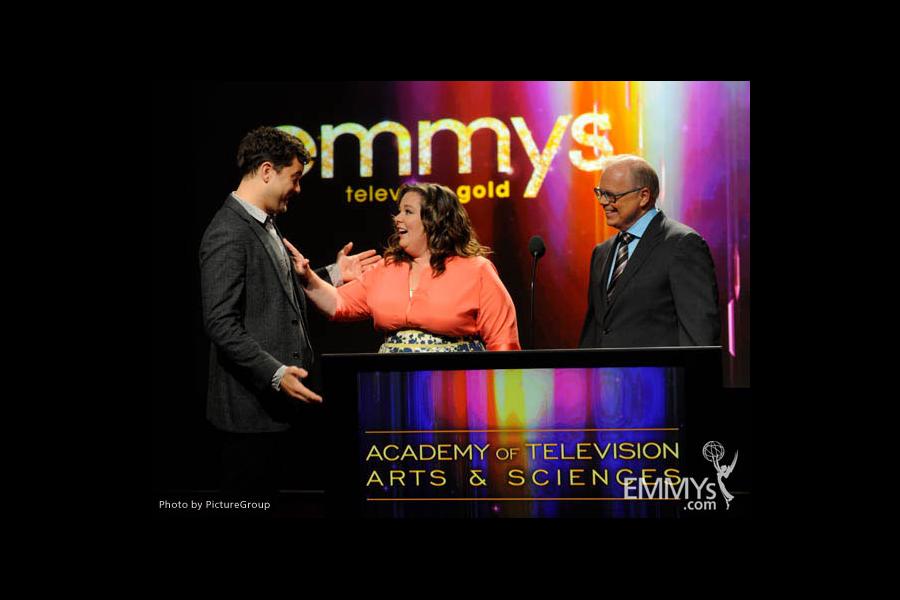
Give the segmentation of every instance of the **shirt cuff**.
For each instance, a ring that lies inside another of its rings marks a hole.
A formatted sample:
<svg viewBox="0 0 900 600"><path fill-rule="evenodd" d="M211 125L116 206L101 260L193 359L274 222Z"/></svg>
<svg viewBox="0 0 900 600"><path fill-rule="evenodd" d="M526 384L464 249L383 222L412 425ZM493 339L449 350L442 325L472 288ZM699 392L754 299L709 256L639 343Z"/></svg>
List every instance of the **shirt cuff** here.
<svg viewBox="0 0 900 600"><path fill-rule="evenodd" d="M287 369L287 365L283 365L278 369L277 369L272 379L271 385L275 391L280 391L281 383L283 376Z"/></svg>
<svg viewBox="0 0 900 600"><path fill-rule="evenodd" d="M328 273L334 287L339 287L344 283L341 277L340 270L335 262L325 267Z"/></svg>

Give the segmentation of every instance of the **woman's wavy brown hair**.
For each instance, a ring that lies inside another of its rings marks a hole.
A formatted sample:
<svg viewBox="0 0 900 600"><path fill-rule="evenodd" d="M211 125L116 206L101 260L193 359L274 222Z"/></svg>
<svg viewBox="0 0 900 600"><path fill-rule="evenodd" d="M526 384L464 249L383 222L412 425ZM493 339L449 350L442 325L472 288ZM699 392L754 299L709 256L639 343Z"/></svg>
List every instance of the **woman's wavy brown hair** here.
<svg viewBox="0 0 900 600"><path fill-rule="evenodd" d="M453 191L446 186L430 183L403 184L398 192L397 198L401 200L407 192L416 192L422 197L421 208L421 218L424 226L428 248L431 254L430 264L437 277L445 272L445 260L452 256L468 257L473 256L484 256L492 252L489 248L480 244L466 211ZM399 233L395 230L388 240L388 245L384 252L386 265L395 262L412 262L412 259L399 244Z"/></svg>

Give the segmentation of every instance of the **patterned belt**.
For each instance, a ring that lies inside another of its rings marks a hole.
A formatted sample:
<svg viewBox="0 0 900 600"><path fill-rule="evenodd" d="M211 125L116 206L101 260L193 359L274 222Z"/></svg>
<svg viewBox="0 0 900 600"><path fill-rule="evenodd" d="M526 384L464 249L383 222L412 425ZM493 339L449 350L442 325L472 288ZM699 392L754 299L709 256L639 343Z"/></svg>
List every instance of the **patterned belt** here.
<svg viewBox="0 0 900 600"><path fill-rule="evenodd" d="M485 347L479 336L455 337L442 336L418 330L400 330L389 335L379 349L379 353L422 352L463 352L486 351Z"/></svg>

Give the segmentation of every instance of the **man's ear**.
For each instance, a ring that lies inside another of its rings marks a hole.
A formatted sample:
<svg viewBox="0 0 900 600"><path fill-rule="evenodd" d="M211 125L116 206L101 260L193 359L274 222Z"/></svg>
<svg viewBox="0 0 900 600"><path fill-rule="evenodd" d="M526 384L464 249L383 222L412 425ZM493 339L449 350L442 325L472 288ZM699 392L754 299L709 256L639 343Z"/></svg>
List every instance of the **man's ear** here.
<svg viewBox="0 0 900 600"><path fill-rule="evenodd" d="M269 179L273 176L274 170L274 165L268 161L264 161L260 166L260 175L264 182L268 183Z"/></svg>
<svg viewBox="0 0 900 600"><path fill-rule="evenodd" d="M640 208L643 209L647 208L650 203L650 192L645 187L641 192L641 198L639 204ZM646 196L644 193L646 190Z"/></svg>

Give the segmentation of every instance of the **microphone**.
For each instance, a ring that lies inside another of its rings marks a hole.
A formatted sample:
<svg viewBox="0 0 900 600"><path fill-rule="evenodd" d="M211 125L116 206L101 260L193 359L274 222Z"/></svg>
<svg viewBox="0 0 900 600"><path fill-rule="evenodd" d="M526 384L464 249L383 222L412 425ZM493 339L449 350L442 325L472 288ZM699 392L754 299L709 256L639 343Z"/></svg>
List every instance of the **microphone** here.
<svg viewBox="0 0 900 600"><path fill-rule="evenodd" d="M532 349L535 349L534 324L534 308L535 306L534 291L537 261L546 253L546 247L542 237L535 235L530 238L528 245L528 249L533 258L533 265L531 278L530 293L531 298L530 309L530 338Z"/></svg>

